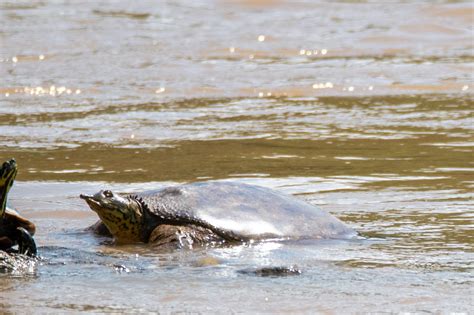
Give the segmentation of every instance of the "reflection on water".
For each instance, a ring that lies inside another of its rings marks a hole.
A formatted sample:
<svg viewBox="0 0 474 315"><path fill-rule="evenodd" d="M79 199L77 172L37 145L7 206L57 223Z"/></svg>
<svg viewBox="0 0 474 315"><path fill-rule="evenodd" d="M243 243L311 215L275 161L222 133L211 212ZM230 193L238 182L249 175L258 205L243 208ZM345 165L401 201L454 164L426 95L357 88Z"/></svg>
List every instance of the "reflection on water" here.
<svg viewBox="0 0 474 315"><path fill-rule="evenodd" d="M103 2L4 1L0 4L2 45L0 61L0 159L15 157L19 165L18 181L12 189L10 203L38 224L37 240L42 260L24 272L0 275L0 308L16 313L28 308L40 312L166 312L323 313L356 311L467 312L473 308L473 173L472 60L472 6L469 2L405 3L373 3L361 1L249 1L177 1ZM83 229L98 219L78 197L79 193L91 193L106 187L124 193L207 179L232 180L265 186L300 197L334 214L360 232L364 239L345 241L268 242L227 248L212 248L162 253L144 245L115 246L109 240L92 236ZM270 266L297 266L303 273L297 277L263 278L240 271Z"/></svg>
<svg viewBox="0 0 474 315"><path fill-rule="evenodd" d="M250 6L224 1L181 1L92 3L88 1L77 1L73 4L35 1L20 6L17 1L3 1L0 8L6 21L1 27L5 35L0 60L2 77L1 98L8 102L23 98L33 91L44 90L49 103L83 103L108 104L112 101L128 103L138 99L148 101L187 96L243 96L247 97L288 96L351 95L417 93L452 93L467 92L472 84L471 67L472 62L471 39L472 7L467 3L438 4L422 3L416 4L348 2L278 1L278 5ZM52 101L49 96L52 86L64 89L65 93L55 93ZM313 88L324 83L325 89Z"/></svg>

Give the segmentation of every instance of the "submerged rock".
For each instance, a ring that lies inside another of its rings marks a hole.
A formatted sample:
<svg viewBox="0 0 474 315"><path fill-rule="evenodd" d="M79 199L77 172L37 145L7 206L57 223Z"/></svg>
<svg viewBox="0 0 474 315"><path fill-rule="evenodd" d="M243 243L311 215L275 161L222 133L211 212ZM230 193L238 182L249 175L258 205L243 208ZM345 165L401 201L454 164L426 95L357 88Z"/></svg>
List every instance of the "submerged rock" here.
<svg viewBox="0 0 474 315"><path fill-rule="evenodd" d="M294 266L288 266L290 267L283 266L280 266L276 267L264 267L253 269L246 269L238 271L238 272L242 274L258 276L263 277L277 277L296 276L301 274L302 272L301 270Z"/></svg>

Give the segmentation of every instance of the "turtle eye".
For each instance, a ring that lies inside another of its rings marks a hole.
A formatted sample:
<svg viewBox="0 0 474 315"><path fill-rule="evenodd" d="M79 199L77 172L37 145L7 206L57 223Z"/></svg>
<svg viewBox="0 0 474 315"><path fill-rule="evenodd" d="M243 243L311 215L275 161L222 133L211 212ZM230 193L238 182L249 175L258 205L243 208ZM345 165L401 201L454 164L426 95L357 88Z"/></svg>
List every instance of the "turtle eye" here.
<svg viewBox="0 0 474 315"><path fill-rule="evenodd" d="M103 194L106 198L110 198L114 196L113 195L112 191L108 190L105 190L103 193Z"/></svg>

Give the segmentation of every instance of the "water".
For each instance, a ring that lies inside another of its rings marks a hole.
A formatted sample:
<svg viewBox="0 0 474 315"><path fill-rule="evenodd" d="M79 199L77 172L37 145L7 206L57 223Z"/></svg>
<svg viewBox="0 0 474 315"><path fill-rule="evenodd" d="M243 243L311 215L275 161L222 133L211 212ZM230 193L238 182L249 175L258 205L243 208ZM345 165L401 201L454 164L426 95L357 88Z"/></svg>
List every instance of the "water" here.
<svg viewBox="0 0 474 315"><path fill-rule="evenodd" d="M473 312L473 234L473 104L472 3L459 1L373 3L364 1L239 1L164 1L116 2L3 1L0 5L0 160L16 157L20 170L9 202L38 225L37 241L42 259L35 268L0 275L0 309L5 312L74 313L81 310L93 313L116 312L242 313L449 312ZM144 245L117 246L83 231L97 218L77 195L108 187L124 193L207 179L230 179L269 187L295 195L334 214L363 235L365 240L274 243L162 253ZM299 277L265 278L240 273L263 266L295 266L303 272Z"/></svg>

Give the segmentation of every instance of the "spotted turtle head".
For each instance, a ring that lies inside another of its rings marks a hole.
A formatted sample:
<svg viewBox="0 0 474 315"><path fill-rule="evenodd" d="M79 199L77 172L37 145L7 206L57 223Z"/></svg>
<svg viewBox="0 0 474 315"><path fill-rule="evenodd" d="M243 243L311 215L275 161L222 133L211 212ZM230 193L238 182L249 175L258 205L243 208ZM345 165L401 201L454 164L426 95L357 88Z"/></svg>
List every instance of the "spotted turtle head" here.
<svg viewBox="0 0 474 315"><path fill-rule="evenodd" d="M102 190L93 195L80 194L80 198L85 200L91 209L96 212L102 221L114 237L116 242L121 243L131 243L143 241L142 239L143 223L144 225L142 204L136 198L131 196L127 197L123 197L109 190Z"/></svg>

